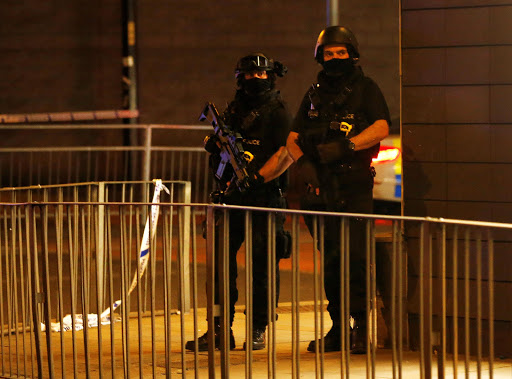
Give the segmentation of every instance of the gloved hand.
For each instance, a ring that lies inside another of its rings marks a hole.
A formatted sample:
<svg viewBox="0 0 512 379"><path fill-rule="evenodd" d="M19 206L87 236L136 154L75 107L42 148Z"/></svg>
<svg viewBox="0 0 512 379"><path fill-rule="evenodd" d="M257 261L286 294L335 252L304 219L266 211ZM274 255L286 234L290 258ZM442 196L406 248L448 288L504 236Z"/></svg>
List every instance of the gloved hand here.
<svg viewBox="0 0 512 379"><path fill-rule="evenodd" d="M297 161L297 166L301 176L305 182L314 188L320 188L320 181L319 181L315 165L303 154Z"/></svg>
<svg viewBox="0 0 512 379"><path fill-rule="evenodd" d="M255 171L248 170L249 177L248 182L250 188L254 188L264 184L265 181L263 176L261 176L257 170Z"/></svg>
<svg viewBox="0 0 512 379"><path fill-rule="evenodd" d="M220 153L220 148L217 144L218 140L218 138L216 134L212 133L204 138L204 146L205 150L211 154L216 154Z"/></svg>
<svg viewBox="0 0 512 379"><path fill-rule="evenodd" d="M354 154L354 144L347 138L342 138L335 141L323 144L317 145L317 149L319 157L319 159L322 164L326 164L352 157Z"/></svg>

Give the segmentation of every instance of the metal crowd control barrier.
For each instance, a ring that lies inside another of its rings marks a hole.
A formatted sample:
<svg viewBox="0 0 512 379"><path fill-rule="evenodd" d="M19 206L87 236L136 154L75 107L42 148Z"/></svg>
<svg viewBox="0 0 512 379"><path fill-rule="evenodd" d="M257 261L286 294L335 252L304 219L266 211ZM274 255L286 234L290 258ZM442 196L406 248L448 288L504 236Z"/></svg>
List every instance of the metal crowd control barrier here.
<svg viewBox="0 0 512 379"><path fill-rule="evenodd" d="M511 316L495 307L495 295L509 291L510 282L497 289L495 273L494 237L510 231L512 225L456 220L313 212L200 204L162 203L146 276L140 279L141 263L135 257L141 237L141 215L152 203L42 202L19 204L0 204L0 273L1 377L91 377L154 377L158 376L203 377L348 377L430 378L456 377L463 372L468 377L509 375L512 365L510 360L493 360L503 337L494 328ZM275 266L276 247L274 238L270 238L265 252L253 251L250 244L238 254L245 259L245 280L239 281L242 295L233 327L238 349L229 351L227 310L229 306L227 287L229 280L227 245L214 252L216 227L224 236L230 232L217 225L216 211L224 220L234 210L245 212L245 239L252 242L251 220L255 212L266 212L269 236L275 237L275 214L284 211L292 238L292 254L286 270L282 267L280 303L276 306ZM325 241L322 233L327 217L341 217L340 284L343 328L340 332L341 351L327 354L320 343L313 354L305 351L309 341L324 335L331 325L326 313L323 283ZM366 355L352 355L349 350L350 282L348 243L350 236L349 219L363 219L366 226L366 297L368 330ZM269 284L267 347L262 351L240 350L243 339L250 341L253 325L250 317L244 317L243 307L250 316L253 305L251 297L251 255L262 253L267 256ZM192 313L183 313L185 279L183 265L185 255L191 258ZM208 328L210 345L207 353L185 351L185 342L196 338ZM100 315L118 299L122 302L110 319L111 324L87 327L87 321L94 323L94 315ZM98 217L101 207L105 210L105 258L98 258ZM390 221L391 236L383 252L376 242L380 226L377 219ZM221 317L220 356L214 351L213 316ZM102 299L95 263L105 259L105 293ZM218 305L213 297L215 268L219 266L221 301ZM145 312L141 285L147 276L149 283L149 308ZM307 231L300 218L307 214L313 218L313 239ZM381 297L389 317L381 328ZM186 208L192 213L188 230L181 215ZM50 332L50 327L62 330L69 319L71 327L69 332ZM206 240L198 232L206 214ZM135 293L130 294L130 280L137 271ZM191 244L186 250L183 245L184 235L189 233ZM379 254L389 257L388 265L380 265ZM402 238L402 230L407 230L407 242ZM82 320L86 323L83 329L76 328Z"/></svg>
<svg viewBox="0 0 512 379"><path fill-rule="evenodd" d="M122 139L120 135L109 140L100 146L85 146L78 141L77 146L18 146L0 147L0 187L19 187L37 185L49 185L84 182L142 180L147 181L156 177L166 180L188 181L192 183L192 202L208 202L208 196L213 186L213 180L208 167L208 155L202 146L202 138L211 131L211 126L196 125L120 124L86 125L74 124L24 124L0 125L0 133L9 133L12 129L19 133L33 130L37 132L56 133L63 131L74 130L78 132L105 132L118 133L122 130L130 129L141 134L142 142L136 146L119 146L117 140ZM169 142L162 146L160 139L164 136L176 141L176 133L187 131L188 135L177 142ZM196 142L189 140L197 130Z"/></svg>
<svg viewBox="0 0 512 379"><path fill-rule="evenodd" d="M95 202L99 203L126 202L139 202L146 203L151 201L154 183L150 181L125 181L121 182L105 182L73 183L61 185L54 185L7 188L0 188L0 202L16 203L47 202L71 202L78 203ZM99 262L103 262L97 266L100 288L103 288L103 284L105 261L105 207L100 205L98 209L97 217L95 221L97 237L97 244L96 249ZM163 185L169 187L170 194L162 196L162 201L170 203L191 203L191 183L184 181L163 181ZM188 229L190 224L190 209L184 209L183 214L185 227L182 244L185 250L189 250L190 240ZM185 306L184 311L188 312L190 308L190 290L188 284L185 289ZM187 255L183 264L185 274L188 279L189 273L189 263ZM147 214L144 207L139 216L141 222L145 222ZM147 297L147 290L143 292ZM101 297L103 292L99 292Z"/></svg>

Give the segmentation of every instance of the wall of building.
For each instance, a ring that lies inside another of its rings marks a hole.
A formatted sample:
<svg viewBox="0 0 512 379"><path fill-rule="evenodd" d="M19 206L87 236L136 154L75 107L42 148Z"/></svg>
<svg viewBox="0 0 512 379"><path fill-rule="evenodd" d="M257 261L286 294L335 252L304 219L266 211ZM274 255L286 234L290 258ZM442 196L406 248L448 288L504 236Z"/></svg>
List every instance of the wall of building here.
<svg viewBox="0 0 512 379"><path fill-rule="evenodd" d="M356 34L360 47L361 58L360 63L366 75L372 77L377 83L383 92L389 107L392 120L397 124L393 126L393 130L399 131L400 102L399 71L399 0L366 0L362 1L354 0L342 0L340 4L340 21L353 29Z"/></svg>
<svg viewBox="0 0 512 379"><path fill-rule="evenodd" d="M326 2L322 0L249 1L222 0L216 1L194 0L187 1L147 0L137 4L138 88L142 123L196 124L203 103L208 100L224 105L232 96L235 89L234 67L239 56L255 51L262 51L286 64L290 72L277 83L294 114L304 93L315 78L319 67L312 57L317 35L326 25ZM121 103L121 0L72 1L55 0L42 3L6 0L0 4L3 19L0 37L0 69L4 78L0 83L0 113L53 112L119 108ZM398 89L397 85L398 57L397 0L380 1L368 0L364 2L342 1L341 20L352 28L360 41L363 67L380 83L394 113L398 112Z"/></svg>
<svg viewBox="0 0 512 379"><path fill-rule="evenodd" d="M512 155L509 143L512 138L512 112L509 101L512 97L512 73L510 69L512 61L512 1L457 0L443 1L402 0L403 106L403 184L404 210L406 215L439 217L504 222L512 222L512 196L509 190L512 178ZM511 355L510 347L512 311L509 304L503 300L510 297L512 289L512 273L507 269L512 263L511 246L512 234L508 232L494 233L496 320L496 348ZM409 252L412 264L411 281L422 268L418 266L418 230L407 229ZM470 246L472 282L476 276L475 270L477 245L472 238ZM484 308L489 300L485 292L488 266L484 264ZM484 263L488 258L488 246L484 241L482 253ZM464 253L460 242L459 257L462 261ZM439 249L434 248L434 263L438 257ZM417 287L409 296L417 297ZM472 318L476 306L472 298ZM417 303L411 311L418 312Z"/></svg>
<svg viewBox="0 0 512 379"><path fill-rule="evenodd" d="M99 109L111 109L119 107L120 91L121 50L120 23L120 2L113 0L98 0L86 1L80 0L69 2L54 0L41 3L29 0L19 1L7 0L0 3L2 22L0 37L0 70L2 77L0 84L0 113L17 113L71 111Z"/></svg>

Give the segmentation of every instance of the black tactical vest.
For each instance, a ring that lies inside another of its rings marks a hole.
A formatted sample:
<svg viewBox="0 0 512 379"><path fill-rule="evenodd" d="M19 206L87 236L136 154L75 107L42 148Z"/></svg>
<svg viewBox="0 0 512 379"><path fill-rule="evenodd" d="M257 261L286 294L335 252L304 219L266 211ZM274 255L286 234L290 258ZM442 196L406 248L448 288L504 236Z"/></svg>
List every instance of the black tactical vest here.
<svg viewBox="0 0 512 379"><path fill-rule="evenodd" d="M364 83L362 72L357 71L352 77L348 79L346 85L337 93L328 92L323 90L320 84L313 84L308 93L310 108L301 123L300 139L299 143L305 154L309 155L313 160L317 160L315 147L319 144L327 143L343 137L349 138L360 133L370 125L363 111L363 104L365 100L363 95ZM362 167L369 167L372 159L378 154L379 144L368 149L357 151L350 162L338 162L342 163L350 163Z"/></svg>
<svg viewBox="0 0 512 379"><path fill-rule="evenodd" d="M231 128L242 136L243 149L252 153L254 157L253 163L259 168L273 155L274 151L269 148L269 141L265 141L265 129L272 125L271 120L272 113L280 108L285 108L284 103L278 91L272 90L266 98L262 99L262 103L254 107L249 104L235 100L234 102L230 103L224 114L225 121ZM275 188L281 189L284 193L288 185L288 174L283 174L282 176L267 183L266 187L270 189ZM281 125L274 125L275 128Z"/></svg>

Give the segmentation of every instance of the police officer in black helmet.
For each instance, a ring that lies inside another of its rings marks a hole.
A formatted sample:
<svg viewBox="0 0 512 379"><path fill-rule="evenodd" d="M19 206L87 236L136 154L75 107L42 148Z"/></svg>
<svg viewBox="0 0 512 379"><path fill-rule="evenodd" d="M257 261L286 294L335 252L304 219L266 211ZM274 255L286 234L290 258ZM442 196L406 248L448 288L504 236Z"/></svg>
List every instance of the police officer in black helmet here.
<svg viewBox="0 0 512 379"><path fill-rule="evenodd" d="M389 134L390 116L385 99L376 83L364 74L358 62L360 56L358 44L354 35L348 28L341 26L331 26L322 31L318 37L314 56L323 69L318 73L317 81L305 95L296 117L285 147L281 148L259 172L267 181L280 174L295 161L307 186L301 201L302 209L356 213L371 213L373 204L372 193L374 172L370 165L373 157L377 156L380 142ZM355 318L355 325L351 337L351 353L366 353L366 251L365 224L362 220L350 219L350 314ZM334 325L324 338L325 351L336 351L341 349L340 274L340 218L326 218L324 241L325 292L329 303L327 308ZM307 349L313 352L318 341L311 341ZM305 217L306 224L312 232L312 218Z"/></svg>
<svg viewBox="0 0 512 379"><path fill-rule="evenodd" d="M239 59L236 66L235 73L237 88L234 99L223 113L224 122L232 131L240 133L243 139L243 148L254 156L248 166L248 171L255 173L284 144L291 129L292 118L279 92L275 88L276 77L283 77L287 70L283 64L273 60L261 53L253 53ZM267 258L268 254L267 241L267 212L252 212L253 296L253 350L263 349L265 345L265 333L268 320L267 313ZM253 180L249 189L242 192L232 191L223 198L223 202L233 205L280 208L286 208L286 203L283 194L285 182L282 175L265 183L259 178ZM236 285L237 271L236 254L244 241L245 233L245 211L231 211L229 215L229 260L230 322L233 322L238 292ZM286 255L285 251L287 240L283 228L285 217L281 214L276 214L276 278L277 298L279 294L279 259ZM206 333L198 339L198 351L208 350L208 339ZM220 343L220 325L216 319L215 338L217 348ZM196 341L187 341L186 349L194 350ZM232 331L229 339L231 349L236 348ZM217 159L212 153L212 160ZM216 251L221 251L219 245Z"/></svg>

